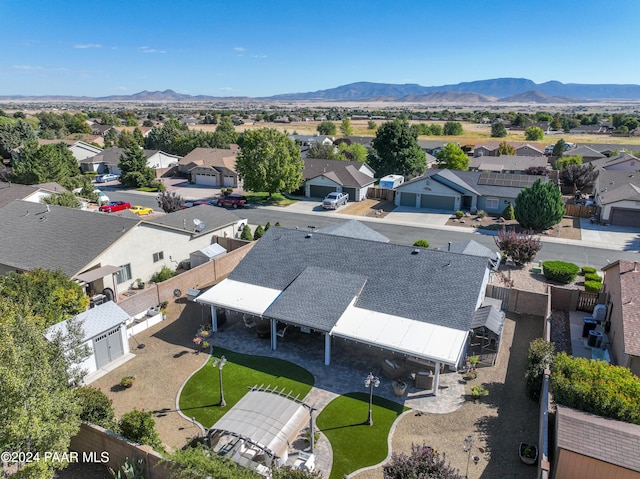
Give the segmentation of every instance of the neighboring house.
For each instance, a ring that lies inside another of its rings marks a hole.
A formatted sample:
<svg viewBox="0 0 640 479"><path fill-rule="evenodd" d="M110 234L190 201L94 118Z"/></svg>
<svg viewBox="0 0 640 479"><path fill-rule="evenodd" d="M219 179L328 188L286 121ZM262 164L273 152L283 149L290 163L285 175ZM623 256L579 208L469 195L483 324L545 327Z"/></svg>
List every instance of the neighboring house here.
<svg viewBox="0 0 640 479"><path fill-rule="evenodd" d="M622 171L600 170L594 186L594 201L600 212L600 221L606 223L614 225L640 227L640 174L634 172Z"/></svg>
<svg viewBox="0 0 640 479"><path fill-rule="evenodd" d="M556 404L555 435L555 448L552 477L566 479L599 479L603 478L636 479L640 476L640 426L587 413Z"/></svg>
<svg viewBox="0 0 640 479"><path fill-rule="evenodd" d="M636 375L640 377L640 305L637 300L640 296L640 265L636 262L624 260L618 260L602 268L605 273L604 282L604 290L607 295L607 318L610 324L608 335L611 346L611 354L613 362L618 365L628 368Z"/></svg>
<svg viewBox="0 0 640 479"><path fill-rule="evenodd" d="M80 167L82 172L92 172L103 173L107 172L118 175L122 173L119 167L120 159L125 153L125 149L116 147L111 147L92 157L80 161ZM143 150L144 154L147 159L147 166L154 169L164 169L177 165L181 157L166 153L160 150Z"/></svg>
<svg viewBox="0 0 640 479"><path fill-rule="evenodd" d="M0 245L0 275L12 271L27 271L37 268L61 270L70 278L75 279L84 285L87 294L103 293L110 299L117 298L118 293L130 288L138 278L145 282L164 266L174 270L180 262L189 260L190 254L212 244L214 236L234 238L247 222L225 209L203 205L148 219L131 218L126 215L100 213L56 206L50 206L16 200L0 209Z"/></svg>
<svg viewBox="0 0 640 479"><path fill-rule="evenodd" d="M91 130L94 135L98 135L104 137L109 131L113 129L117 132L118 131L115 127L108 125L102 125L98 123L94 123L90 125Z"/></svg>
<svg viewBox="0 0 640 479"><path fill-rule="evenodd" d="M597 151L602 154L606 156L610 156L614 154L617 154L622 151L632 152L636 152L640 150L640 145L636 144L584 144L592 149Z"/></svg>
<svg viewBox="0 0 640 479"><path fill-rule="evenodd" d="M455 242L449 242L446 251L456 253L478 256L486 258L489 262L489 267L493 270L497 270L499 267L501 259L501 255L500 251L494 251L487 247L473 240L467 240L469 241Z"/></svg>
<svg viewBox="0 0 640 479"><path fill-rule="evenodd" d="M390 241L387 237L370 228L359 221L355 220L350 220L348 221L334 224L315 230L319 233L329 234L338 236L342 236L386 243Z"/></svg>
<svg viewBox="0 0 640 479"><path fill-rule="evenodd" d="M136 128L140 130L142 134L143 138L146 138L152 129L152 127L140 126L124 126L120 127L116 127L116 128L119 132L123 132L125 131L129 133L133 134Z"/></svg>
<svg viewBox="0 0 640 479"><path fill-rule="evenodd" d="M486 258L482 257L326 234L271 227L227 278L196 298L196 302L211 306L213 329L217 331L217 308L224 308L270 321L272 349L277 349L278 325L297 329L309 333L313 331L324 335L324 364L330 365L332 337L347 340L431 362L435 365L434 394L437 394L440 366L447 365L454 370L463 364L469 343L469 332L476 312L482 305L490 272Z"/></svg>
<svg viewBox="0 0 640 479"><path fill-rule="evenodd" d="M233 144L229 149L207 148L196 148L184 157L178 163L178 171L186 176L192 182L199 185L236 188L240 186L240 181L236 172L236 160L240 150L238 145Z"/></svg>
<svg viewBox="0 0 640 479"><path fill-rule="evenodd" d="M438 141L440 140L417 140L418 144L422 150L426 153L435 157L439 151L443 149L449 142Z"/></svg>
<svg viewBox="0 0 640 479"><path fill-rule="evenodd" d="M593 167L600 170L621 171L627 171L634 172L640 170L640 159L626 152L622 152L612 157L605 157L604 155L599 159L592 162Z"/></svg>
<svg viewBox="0 0 640 479"><path fill-rule="evenodd" d="M90 158L102 152L103 149L85 142L83 141L76 141L68 146L71 152L78 162L79 162L85 159Z"/></svg>
<svg viewBox="0 0 640 479"><path fill-rule="evenodd" d="M516 142L508 142L509 145L513 146L516 152L516 156L544 156L544 151L528 143ZM474 147L473 154L474 157L491 156L499 156L499 149L501 142L487 142L487 143Z"/></svg>
<svg viewBox="0 0 640 479"><path fill-rule="evenodd" d="M22 200L34 203L41 203L43 198L55 193L60 193L66 191L65 188L57 183L53 182L34 185L24 185L12 183L0 183L0 208L15 200Z"/></svg>
<svg viewBox="0 0 640 479"><path fill-rule="evenodd" d="M599 159L606 158L605 155L590 147L585 145L580 145L573 149L564 152L562 156L581 156L583 163L592 163Z"/></svg>
<svg viewBox="0 0 640 479"><path fill-rule="evenodd" d="M605 134L610 133L609 127L602 125L580 125L580 126L570 129L569 134Z"/></svg>
<svg viewBox="0 0 640 479"><path fill-rule="evenodd" d="M83 331L83 346L88 346L90 353L89 357L80 364L74 365L80 367L85 371L84 382L89 382L92 375L102 369L106 369L116 361L128 356L132 359L129 348L126 323L130 320L129 315L113 301L109 301L79 314L75 318ZM67 335L69 320L65 320L48 328L44 335L51 341L58 334Z"/></svg>
<svg viewBox="0 0 640 479"><path fill-rule="evenodd" d="M469 170L474 171L489 171L505 173L519 174L523 174L527 168L534 167L541 167L546 168L548 165L547 157L541 155L533 156L522 156L502 155L497 157L485 157L483 156L470 158Z"/></svg>
<svg viewBox="0 0 640 479"><path fill-rule="evenodd" d="M348 161L305 158L303 171L304 185L304 197L324 198L329 192L340 191L349 194L349 201L360 201L366 198L368 188L375 184L375 172L368 164L356 161Z"/></svg>
<svg viewBox="0 0 640 479"><path fill-rule="evenodd" d="M539 179L547 183L548 177L529 175L522 175L473 171L465 171L442 169L429 169L423 176L416 178L397 187L395 201L397 206L403 206L415 208L437 209L450 211L467 210L474 212L478 210L483 210L492 214L500 214L509 203L515 204L516 197L523 188L531 185Z"/></svg>
<svg viewBox="0 0 640 479"><path fill-rule="evenodd" d="M319 143L323 145L333 145L333 139L329 137L320 135L289 135L288 137L303 147L308 147L314 144Z"/></svg>

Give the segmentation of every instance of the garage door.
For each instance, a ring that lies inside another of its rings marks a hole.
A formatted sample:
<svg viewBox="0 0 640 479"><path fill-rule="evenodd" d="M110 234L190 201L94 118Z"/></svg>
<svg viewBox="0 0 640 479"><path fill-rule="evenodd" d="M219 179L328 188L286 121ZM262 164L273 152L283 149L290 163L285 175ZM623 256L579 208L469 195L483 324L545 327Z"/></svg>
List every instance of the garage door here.
<svg viewBox="0 0 640 479"><path fill-rule="evenodd" d="M195 182L196 184L201 185L214 186L218 186L217 181L217 176L215 175L196 175Z"/></svg>
<svg viewBox="0 0 640 479"><path fill-rule="evenodd" d="M400 205L403 206L415 207L416 205L416 193L401 192L400 203Z"/></svg>
<svg viewBox="0 0 640 479"><path fill-rule="evenodd" d="M612 208L610 216L610 224L614 225L623 226L627 226L640 227L640 210L620 208Z"/></svg>
<svg viewBox="0 0 640 479"><path fill-rule="evenodd" d="M356 201L356 189L354 188L343 188L343 192L348 194L349 196L348 200L351 201Z"/></svg>
<svg viewBox="0 0 640 479"><path fill-rule="evenodd" d="M94 339L94 352L97 368L100 369L106 365L122 356L124 353L120 331L120 328L118 327Z"/></svg>
<svg viewBox="0 0 640 479"><path fill-rule="evenodd" d="M233 176L225 175L223 181L225 187L235 187L235 177Z"/></svg>
<svg viewBox="0 0 640 479"><path fill-rule="evenodd" d="M319 198L324 198L330 193L336 191L335 187L326 186L312 185L310 187L310 197Z"/></svg>
<svg viewBox="0 0 640 479"><path fill-rule="evenodd" d="M451 197L441 196L424 195L424 193L421 197L421 208L439 209L446 210L453 210L455 203L455 198Z"/></svg>

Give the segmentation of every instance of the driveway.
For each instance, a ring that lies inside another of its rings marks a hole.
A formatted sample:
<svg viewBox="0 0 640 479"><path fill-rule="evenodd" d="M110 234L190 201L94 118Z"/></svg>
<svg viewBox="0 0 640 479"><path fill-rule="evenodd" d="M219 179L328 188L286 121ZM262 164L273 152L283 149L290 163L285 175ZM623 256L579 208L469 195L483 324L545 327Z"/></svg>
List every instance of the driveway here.
<svg viewBox="0 0 640 479"><path fill-rule="evenodd" d="M603 244L624 251L640 251L640 229L636 228L612 225L606 225L594 224L587 218L580 218L581 237L583 242L590 245L602 247Z"/></svg>

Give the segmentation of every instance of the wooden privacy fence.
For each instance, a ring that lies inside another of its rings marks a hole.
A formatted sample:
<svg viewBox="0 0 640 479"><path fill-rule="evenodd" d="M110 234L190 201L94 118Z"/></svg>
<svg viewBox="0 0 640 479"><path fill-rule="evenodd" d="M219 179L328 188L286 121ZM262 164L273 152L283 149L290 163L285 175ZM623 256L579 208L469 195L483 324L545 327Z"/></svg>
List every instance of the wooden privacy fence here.
<svg viewBox="0 0 640 479"><path fill-rule="evenodd" d="M367 197L374 199L380 199L390 201L394 200L395 195L395 191L390 189L386 189L371 187L369 187L367 191Z"/></svg>
<svg viewBox="0 0 640 479"><path fill-rule="evenodd" d="M596 206L590 206L570 204L565 204L565 215L570 216L588 218L596 212Z"/></svg>
<svg viewBox="0 0 640 479"><path fill-rule="evenodd" d="M594 292L580 291L578 298L577 310L589 312L593 312L595 306L598 302L598 299L601 293Z"/></svg>

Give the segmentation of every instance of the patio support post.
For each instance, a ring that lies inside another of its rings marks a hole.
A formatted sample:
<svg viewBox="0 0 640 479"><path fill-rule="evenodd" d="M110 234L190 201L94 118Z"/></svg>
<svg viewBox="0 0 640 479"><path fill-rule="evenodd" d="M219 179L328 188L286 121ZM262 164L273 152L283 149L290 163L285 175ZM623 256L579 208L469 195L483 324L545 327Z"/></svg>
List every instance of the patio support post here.
<svg viewBox="0 0 640 479"><path fill-rule="evenodd" d="M272 350L276 350L277 348L277 322L275 319L271 319L271 346Z"/></svg>
<svg viewBox="0 0 640 479"><path fill-rule="evenodd" d="M217 312L217 307L211 304L210 309L211 307L212 327L212 331L214 332L218 332Z"/></svg>
<svg viewBox="0 0 640 479"><path fill-rule="evenodd" d="M325 359L324 363L326 366L330 365L331 359L331 337L328 331L324 333L325 337Z"/></svg>
<svg viewBox="0 0 640 479"><path fill-rule="evenodd" d="M439 361L436 361L435 364L434 378L433 385L433 395L436 396L438 391L439 381L440 370L441 364Z"/></svg>

